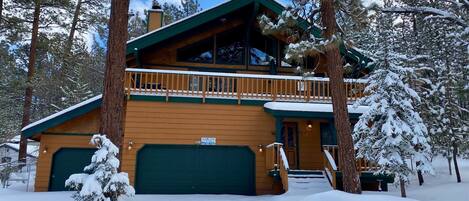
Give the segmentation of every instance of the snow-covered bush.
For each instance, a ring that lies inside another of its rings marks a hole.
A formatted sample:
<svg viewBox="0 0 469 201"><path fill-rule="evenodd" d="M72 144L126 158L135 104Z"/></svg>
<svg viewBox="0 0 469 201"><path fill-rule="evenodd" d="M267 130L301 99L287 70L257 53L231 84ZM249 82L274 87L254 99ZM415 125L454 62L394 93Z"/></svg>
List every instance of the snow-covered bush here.
<svg viewBox="0 0 469 201"><path fill-rule="evenodd" d="M92 138L90 142L98 148L98 149L92 157L91 160L91 164L84 168L85 173L75 174L71 175L65 182L65 186L78 191L72 195L76 201L117 201L119 197L125 197L132 198L135 194L135 190L129 183L128 173L118 172L120 162L117 157L119 150L105 135L96 134Z"/></svg>

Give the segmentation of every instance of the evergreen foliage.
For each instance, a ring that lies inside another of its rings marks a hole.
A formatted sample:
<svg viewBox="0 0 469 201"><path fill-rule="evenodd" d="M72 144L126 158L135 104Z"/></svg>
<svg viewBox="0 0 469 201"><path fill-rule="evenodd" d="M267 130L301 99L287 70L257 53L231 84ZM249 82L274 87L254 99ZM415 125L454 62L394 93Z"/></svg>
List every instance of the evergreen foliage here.
<svg viewBox="0 0 469 201"><path fill-rule="evenodd" d="M76 201L104 201L109 200L116 201L122 197L133 197L135 194L135 190L129 183L128 173L118 172L120 162L117 156L119 153L119 149L104 135L96 134L91 139L91 144L95 145L98 149L92 157L91 160L91 164L84 168L85 173L75 174L71 175L65 182L65 186L78 191L72 195Z"/></svg>

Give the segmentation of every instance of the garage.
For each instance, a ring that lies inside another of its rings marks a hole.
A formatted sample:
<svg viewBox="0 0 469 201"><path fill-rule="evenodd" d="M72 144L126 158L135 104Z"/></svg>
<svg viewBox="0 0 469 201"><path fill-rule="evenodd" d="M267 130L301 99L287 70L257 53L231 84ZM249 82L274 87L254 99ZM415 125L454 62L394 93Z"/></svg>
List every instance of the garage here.
<svg viewBox="0 0 469 201"><path fill-rule="evenodd" d="M90 164L92 156L97 149L75 148L63 148L54 153L53 158L51 173L49 183L49 191L62 191L69 190L65 188L65 182L69 177L71 175L77 173L82 173L84 167Z"/></svg>
<svg viewBox="0 0 469 201"><path fill-rule="evenodd" d="M137 162L135 184L137 194L228 194L251 195L255 195L255 158L254 154L249 147L239 146L212 146L190 145L146 145L137 153Z"/></svg>

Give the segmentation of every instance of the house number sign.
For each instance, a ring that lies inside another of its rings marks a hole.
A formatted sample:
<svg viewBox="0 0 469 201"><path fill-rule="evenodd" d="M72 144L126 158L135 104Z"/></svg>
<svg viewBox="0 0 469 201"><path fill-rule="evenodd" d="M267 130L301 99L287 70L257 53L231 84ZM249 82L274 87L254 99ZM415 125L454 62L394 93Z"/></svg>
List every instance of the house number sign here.
<svg viewBox="0 0 469 201"><path fill-rule="evenodd" d="M200 144L203 145L216 145L216 138L212 137L201 137L201 139Z"/></svg>

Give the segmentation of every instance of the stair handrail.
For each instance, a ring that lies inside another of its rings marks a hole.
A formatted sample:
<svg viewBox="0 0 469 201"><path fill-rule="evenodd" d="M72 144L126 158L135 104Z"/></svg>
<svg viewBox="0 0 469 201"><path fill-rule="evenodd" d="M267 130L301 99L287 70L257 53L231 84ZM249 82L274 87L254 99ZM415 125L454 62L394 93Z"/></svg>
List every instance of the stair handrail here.
<svg viewBox="0 0 469 201"><path fill-rule="evenodd" d="M279 165L279 170L280 178L281 178L284 191L287 192L289 187L288 182L288 177L289 167L288 160L286 156L285 152L282 146L283 145L280 145L278 151L279 149L279 156L280 154L279 160L280 158Z"/></svg>
<svg viewBox="0 0 469 201"><path fill-rule="evenodd" d="M278 173L282 182L283 187L284 191L288 191L288 178L289 166L285 151L283 148L283 144L281 143L276 142L266 146L266 167L268 171L272 171Z"/></svg>
<svg viewBox="0 0 469 201"><path fill-rule="evenodd" d="M326 174L325 174L329 182L334 189L336 189L337 185L336 180L336 176L338 169L334 159L330 153L327 149L323 149L324 157L324 169Z"/></svg>

